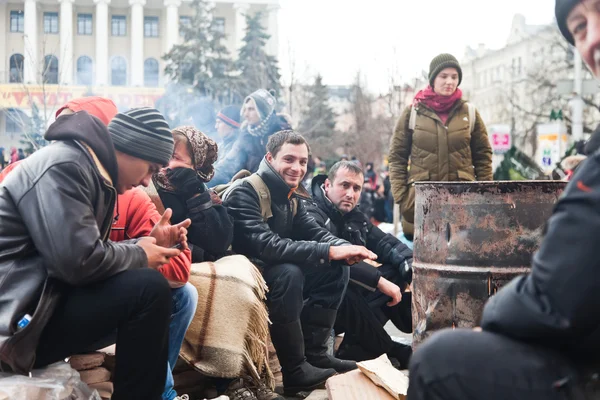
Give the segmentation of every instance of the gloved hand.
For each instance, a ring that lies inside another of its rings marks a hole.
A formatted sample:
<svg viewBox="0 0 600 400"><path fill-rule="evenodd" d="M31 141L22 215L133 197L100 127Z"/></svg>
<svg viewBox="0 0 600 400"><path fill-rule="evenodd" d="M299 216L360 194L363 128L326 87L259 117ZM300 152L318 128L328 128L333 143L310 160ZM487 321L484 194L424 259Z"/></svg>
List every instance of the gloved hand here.
<svg viewBox="0 0 600 400"><path fill-rule="evenodd" d="M198 194L204 193L207 189L205 183L201 180L196 171L190 168L185 168L181 167L172 169L166 173L170 183L174 186L177 193L183 196L186 200L191 198Z"/></svg>

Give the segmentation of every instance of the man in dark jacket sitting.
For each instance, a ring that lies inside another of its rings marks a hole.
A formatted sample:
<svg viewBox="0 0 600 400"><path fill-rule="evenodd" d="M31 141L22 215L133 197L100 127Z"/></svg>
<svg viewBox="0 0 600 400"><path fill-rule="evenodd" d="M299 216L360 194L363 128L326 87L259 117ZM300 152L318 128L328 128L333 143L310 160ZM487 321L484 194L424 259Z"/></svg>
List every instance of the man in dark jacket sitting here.
<svg viewBox="0 0 600 400"><path fill-rule="evenodd" d="M160 399L165 385L171 300L171 293L167 281L156 269L180 254L180 250L168 248L179 242L187 250L185 224L160 231L153 230L150 237L116 243L107 240L112 226L117 194L139 185L148 185L153 172L167 163L173 150L173 140L166 122L157 111L149 108L135 109L117 115L110 125L110 134L102 120L83 111L74 112L67 106L45 133L45 138L55 142L22 161L3 181L0 187L0 338L0 366L2 370L27 374L32 368L42 367L78 353L95 350L92 346L117 331L117 354L113 399ZM96 99L97 104L87 104L94 110L104 99Z"/></svg>
<svg viewBox="0 0 600 400"><path fill-rule="evenodd" d="M417 349L411 362L408 396L411 400L505 399L522 400L600 399L600 258L597 253L600 242L600 152L596 151L580 165L557 204L546 226L546 233L539 250L533 257L531 272L512 281L490 299L484 309L480 330L446 330L433 335ZM598 0L557 0L555 9L558 26L568 42L574 45L596 78L600 77L600 11Z"/></svg>
<svg viewBox="0 0 600 400"><path fill-rule="evenodd" d="M399 361L401 368L407 368L411 352L410 347L393 342L383 327L390 318L398 328L407 333L412 331L410 291L403 298L400 287L405 288L412 280L412 251L392 235L386 234L372 224L367 216L357 206L360 199L364 181L364 174L359 166L349 161L340 161L333 166L328 175L318 175L312 179L312 192L313 202L306 208L318 224L336 236L346 240L353 244L365 246L376 254L381 265L377 267L364 261L350 266L350 284L338 313L335 327L336 333L346 332L338 356L359 361L375 358L385 353Z"/></svg>
<svg viewBox="0 0 600 400"><path fill-rule="evenodd" d="M331 263L337 260L352 264L367 258L376 259L375 255L362 246L355 246L330 234L327 230L319 226L307 212L304 203L298 199L310 197L300 184L306 172L310 149L307 142L302 136L292 131L281 131L271 137L267 145L267 154L260 165L257 174L269 190L260 194L270 199L270 214L261 207L261 199L250 181L244 180L234 185L226 195L224 203L234 218L234 231L233 250L252 259L263 268L263 275L269 287L268 304L272 324L271 335L282 368L284 388L287 395L321 386L330 376L356 368L355 362L339 360L327 354L327 342L348 281L348 267L344 264Z"/></svg>

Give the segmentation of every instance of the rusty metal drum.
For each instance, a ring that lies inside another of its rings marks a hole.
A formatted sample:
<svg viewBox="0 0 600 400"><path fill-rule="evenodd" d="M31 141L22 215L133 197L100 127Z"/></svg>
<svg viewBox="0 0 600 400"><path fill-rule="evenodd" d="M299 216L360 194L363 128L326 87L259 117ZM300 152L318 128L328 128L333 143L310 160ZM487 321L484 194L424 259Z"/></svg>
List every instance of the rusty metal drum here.
<svg viewBox="0 0 600 400"><path fill-rule="evenodd" d="M517 276L528 272L532 256L539 246L544 226L566 184L560 181L500 181L496 182L419 182L415 184L415 228L412 297L413 317L413 345L417 345L435 331L445 328L458 327L470 328L478 325L486 300L505 284Z"/></svg>

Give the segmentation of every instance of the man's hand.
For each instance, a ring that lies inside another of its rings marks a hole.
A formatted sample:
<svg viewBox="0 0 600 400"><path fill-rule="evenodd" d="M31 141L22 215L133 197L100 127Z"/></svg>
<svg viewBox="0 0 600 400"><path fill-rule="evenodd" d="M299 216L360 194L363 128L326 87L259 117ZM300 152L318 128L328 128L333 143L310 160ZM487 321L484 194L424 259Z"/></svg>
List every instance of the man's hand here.
<svg viewBox="0 0 600 400"><path fill-rule="evenodd" d="M340 260L344 260L350 265L357 263L366 259L375 260L377 259L377 255L369 250L362 246L352 245L345 246L331 246L329 252L329 258L331 261Z"/></svg>
<svg viewBox="0 0 600 400"><path fill-rule="evenodd" d="M165 264L169 263L170 258L178 256L181 252L180 250L176 249L161 247L156 244L156 239L152 237L142 237L136 244L141 247L142 247L146 254L148 261L148 266L151 268L156 269L160 267Z"/></svg>
<svg viewBox="0 0 600 400"><path fill-rule="evenodd" d="M381 292L393 299L387 303L387 306L392 307L398 304L402 300L402 296L400 288L396 285L383 277L380 277L377 287Z"/></svg>
<svg viewBox="0 0 600 400"><path fill-rule="evenodd" d="M166 209L158 223L154 227L150 233L150 236L156 239L156 245L169 248L181 243L183 250L188 249L187 240L187 229L191 224L191 220L187 219L175 225L170 225L170 219L172 215L172 209Z"/></svg>

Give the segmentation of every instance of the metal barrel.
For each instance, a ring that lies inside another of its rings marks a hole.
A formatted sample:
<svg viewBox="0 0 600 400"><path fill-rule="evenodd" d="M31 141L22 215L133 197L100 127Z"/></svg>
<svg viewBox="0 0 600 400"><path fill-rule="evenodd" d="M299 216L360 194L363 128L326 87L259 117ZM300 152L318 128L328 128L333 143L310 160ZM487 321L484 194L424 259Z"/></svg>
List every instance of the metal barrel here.
<svg viewBox="0 0 600 400"><path fill-rule="evenodd" d="M500 181L496 182L416 182L415 187L415 231L412 293L413 333L413 347L438 330L445 328L472 328L479 324L485 302L502 286L515 277L528 272L532 256L539 246L544 226L566 184L560 181Z"/></svg>

